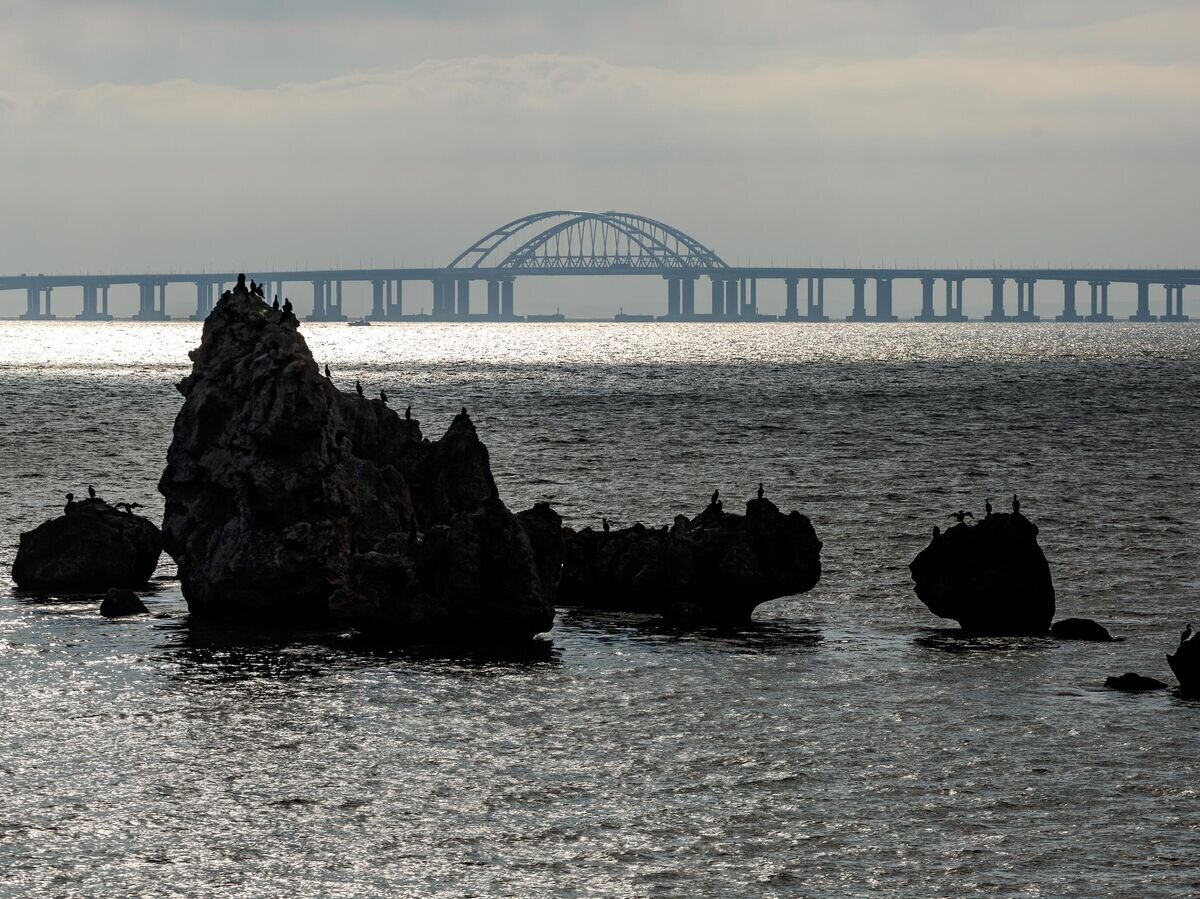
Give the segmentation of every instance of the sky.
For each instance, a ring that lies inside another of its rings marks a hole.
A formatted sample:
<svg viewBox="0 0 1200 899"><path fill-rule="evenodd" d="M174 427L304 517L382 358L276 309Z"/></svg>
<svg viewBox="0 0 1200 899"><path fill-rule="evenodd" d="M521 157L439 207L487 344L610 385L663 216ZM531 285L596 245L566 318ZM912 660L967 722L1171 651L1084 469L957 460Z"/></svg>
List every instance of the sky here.
<svg viewBox="0 0 1200 899"><path fill-rule="evenodd" d="M444 263L497 224L543 208L622 209L669 222L696 236L732 263L1106 265L1194 266L1200 191L1200 5L1191 0L980 0L646 0L642 2L284 0L3 0L0 9L0 272L165 271ZM567 303L582 313L614 312L613 285L556 282L518 286L528 311ZM663 287L649 280L628 292L631 309L660 304ZM23 299L0 295L0 315L12 314Z"/></svg>

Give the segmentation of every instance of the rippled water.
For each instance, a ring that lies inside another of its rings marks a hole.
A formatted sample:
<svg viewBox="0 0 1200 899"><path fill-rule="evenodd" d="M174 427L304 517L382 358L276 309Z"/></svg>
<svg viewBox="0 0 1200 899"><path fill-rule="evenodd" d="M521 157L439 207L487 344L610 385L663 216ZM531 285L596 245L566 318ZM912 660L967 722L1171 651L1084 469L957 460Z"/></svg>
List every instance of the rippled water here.
<svg viewBox="0 0 1200 899"><path fill-rule="evenodd" d="M274 896L1193 896L1200 892L1200 706L1166 693L1134 697L1101 690L1104 676L1132 669L1171 681L1164 658L1188 618L1200 621L1196 502L1200 328L1186 325L475 325L303 326L312 347L342 384L384 388L436 437L465 402L490 447L502 495L516 509L548 497L571 523L658 521L699 508L715 486L728 498L749 497L760 479L777 504L809 513L824 543L825 576L813 593L760 606L754 626L730 633L673 634L635 618L562 612L549 638L519 657L465 658L365 651L339 638L246 641L192 629L168 563L150 604L157 617L104 622L91 602L28 602L0 578L0 886L4 895ZM197 324L0 323L0 564L7 573L18 534L56 511L63 492L94 483L104 496L161 508L155 489ZM1064 615L1095 616L1126 640L1109 645L957 637L914 598L906 565L950 511L1016 492L1040 528Z"/></svg>

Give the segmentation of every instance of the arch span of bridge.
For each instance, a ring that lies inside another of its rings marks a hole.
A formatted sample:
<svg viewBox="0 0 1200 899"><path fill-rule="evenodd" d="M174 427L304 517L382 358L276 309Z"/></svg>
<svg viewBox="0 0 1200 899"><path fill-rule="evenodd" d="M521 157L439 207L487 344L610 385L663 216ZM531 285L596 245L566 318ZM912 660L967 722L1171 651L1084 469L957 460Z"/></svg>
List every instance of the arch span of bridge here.
<svg viewBox="0 0 1200 899"><path fill-rule="evenodd" d="M1113 321L1108 311L1108 287L1115 282L1137 286L1136 321L1183 321L1184 286L1200 284L1200 269L1041 268L1037 269L729 266L713 250L677 227L635 213L552 210L526 215L499 226L469 245L445 267L301 270L246 274L266 284L266 293L286 296L288 284L311 283L313 300L310 321L343 321L342 287L347 281L372 284L372 319L515 320L514 281L521 276L659 275L667 282L665 320L826 321L824 290L826 280L849 281L853 286L853 306L847 321L895 321L891 294L896 279L921 282L921 321L966 321L962 303L964 281L990 280L992 301L987 321L1036 321L1035 284L1050 281L1062 284L1062 321ZM115 285L137 285L139 294L138 320L166 320L166 288L170 284L193 283L197 292L194 319L203 319L234 274L205 272L165 274L43 275L0 276L0 290L26 291L26 319L53 319L52 292L59 288L80 288L82 293L81 319L109 319L108 290ZM758 280L782 281L787 289L783 316L761 314L758 305ZM404 284L423 281L432 286L432 314L404 314ZM486 310L472 309L471 285L482 280L486 285ZM697 309L696 284L702 276L710 281L711 303ZM1151 314L1150 295L1153 285L1164 290L1163 315ZM1076 308L1077 285L1090 286L1090 313ZM1009 281L1016 285L1016 315L1006 312L1005 295ZM946 288L944 313L934 306L939 281ZM867 310L867 282L873 282L874 310ZM801 281L807 285L807 304L799 297Z"/></svg>

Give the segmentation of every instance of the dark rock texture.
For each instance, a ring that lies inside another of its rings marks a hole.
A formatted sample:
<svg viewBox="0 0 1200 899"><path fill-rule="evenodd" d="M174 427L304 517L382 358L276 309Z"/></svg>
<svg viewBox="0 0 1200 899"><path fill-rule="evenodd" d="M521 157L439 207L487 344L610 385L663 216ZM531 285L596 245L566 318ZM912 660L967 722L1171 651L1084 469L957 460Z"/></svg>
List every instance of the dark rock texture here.
<svg viewBox="0 0 1200 899"><path fill-rule="evenodd" d="M935 615L956 620L964 630L975 633L1003 635L1046 634L1055 612L1055 596L1048 563L1036 539L1038 528L1020 513L996 513L973 525L957 524L938 536L909 564L917 595Z"/></svg>
<svg viewBox="0 0 1200 899"><path fill-rule="evenodd" d="M1164 689L1168 686L1162 681L1132 672L1128 672L1122 675L1108 677L1105 682L1105 688L1129 692L1143 692Z"/></svg>
<svg viewBox="0 0 1200 899"><path fill-rule="evenodd" d="M101 615L110 618L123 617L148 613L148 609L137 594L131 590L119 588L112 588L107 591L99 609Z"/></svg>
<svg viewBox="0 0 1200 899"><path fill-rule="evenodd" d="M1167 660L1180 685L1180 692L1187 696L1200 696L1200 635L1190 634L1186 639L1182 639L1174 654L1167 656Z"/></svg>
<svg viewBox="0 0 1200 899"><path fill-rule="evenodd" d="M63 515L22 534L12 570L13 579L19 589L34 592L101 593L112 587L135 588L143 586L153 574L163 547L163 537L158 527L146 518L118 510L100 499L87 499L67 504Z"/></svg>
<svg viewBox="0 0 1200 899"><path fill-rule="evenodd" d="M711 505L692 521L678 515L673 525L652 529L639 524L606 533L586 528L578 532L568 531L558 599L561 604L603 609L656 612L689 621L746 622L757 605L772 599L812 590L820 578L820 542L808 518L794 511L785 515L767 499L748 501L745 516L724 513L718 505Z"/></svg>
<svg viewBox="0 0 1200 899"><path fill-rule="evenodd" d="M166 499L164 533L167 549L178 563L182 589L194 616L242 624L264 619L283 626L335 621L391 638L450 639L471 634L529 637L550 627L554 611L542 593L531 547L523 529L497 497L487 452L464 409L440 441L424 439L417 420L406 420L380 401L342 392L321 375L292 315L271 310L255 297L236 297L220 302L205 322L201 345L191 353L193 371L178 386L184 397L159 489Z"/></svg>
<svg viewBox="0 0 1200 899"><path fill-rule="evenodd" d="M1113 642L1113 638L1104 626L1091 619L1081 618L1066 618L1052 623L1049 634L1056 639L1102 642Z"/></svg>
<svg viewBox="0 0 1200 899"><path fill-rule="evenodd" d="M530 509L517 513L517 518L529 538L532 547L543 594L552 601L557 598L566 545L562 517L553 510L548 502L540 502Z"/></svg>

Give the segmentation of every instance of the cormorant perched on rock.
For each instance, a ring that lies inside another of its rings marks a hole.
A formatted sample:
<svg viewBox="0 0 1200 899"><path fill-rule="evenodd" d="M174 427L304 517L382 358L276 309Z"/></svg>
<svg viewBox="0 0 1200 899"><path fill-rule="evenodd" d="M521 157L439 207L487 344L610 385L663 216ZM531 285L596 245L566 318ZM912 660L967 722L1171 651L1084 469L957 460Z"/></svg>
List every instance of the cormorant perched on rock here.
<svg viewBox="0 0 1200 899"><path fill-rule="evenodd" d="M990 497L985 499L985 517L990 516L993 510Z"/></svg>
<svg viewBox="0 0 1200 899"><path fill-rule="evenodd" d="M411 405L406 407L404 415L406 421L411 421Z"/></svg>
<svg viewBox="0 0 1200 899"><path fill-rule="evenodd" d="M356 379L356 389L357 393L360 397L364 396L363 388L360 381Z"/></svg>
<svg viewBox="0 0 1200 899"><path fill-rule="evenodd" d="M92 485L88 485L88 493L90 498L95 499L97 495L95 489Z"/></svg>
<svg viewBox="0 0 1200 899"><path fill-rule="evenodd" d="M259 287L255 281L251 278L249 291L252 296L261 296L261 293Z"/></svg>
<svg viewBox="0 0 1200 899"><path fill-rule="evenodd" d="M719 489L716 489L712 494L710 501L710 505L717 505L719 501Z"/></svg>
<svg viewBox="0 0 1200 899"><path fill-rule="evenodd" d="M386 405L388 401L387 395L385 390L381 389L379 395L382 402Z"/></svg>
<svg viewBox="0 0 1200 899"><path fill-rule="evenodd" d="M460 414L465 417L469 417L468 414L467 409L464 405L461 409L461 413Z"/></svg>
<svg viewBox="0 0 1200 899"><path fill-rule="evenodd" d="M293 314L293 306L290 301L290 298L285 298L283 305L283 311L288 314Z"/></svg>
<svg viewBox="0 0 1200 899"><path fill-rule="evenodd" d="M965 524L964 518L969 517L973 518L973 514L967 511L959 510L958 512L952 513L950 517L955 518L959 524Z"/></svg>
<svg viewBox="0 0 1200 899"><path fill-rule="evenodd" d="M280 311L280 304L279 300L278 295L275 295L272 305L272 309L275 311Z"/></svg>
<svg viewBox="0 0 1200 899"><path fill-rule="evenodd" d="M65 497L68 503L69 504L74 502L74 495L72 492L67 492Z"/></svg>
<svg viewBox="0 0 1200 899"><path fill-rule="evenodd" d="M1193 632L1191 623L1188 623L1185 629L1181 634L1180 641L1181 645L1187 642L1192 636Z"/></svg>
<svg viewBox="0 0 1200 899"><path fill-rule="evenodd" d="M66 505L64 508L64 514L68 513L74 504L74 494L69 492L66 495Z"/></svg>
<svg viewBox="0 0 1200 899"><path fill-rule="evenodd" d="M325 364L324 369L324 374L327 380L332 380L331 373L330 369L328 364Z"/></svg>
<svg viewBox="0 0 1200 899"><path fill-rule="evenodd" d="M602 528L605 533L610 533L610 524L607 518L605 516L602 520Z"/></svg>
<svg viewBox="0 0 1200 899"><path fill-rule="evenodd" d="M1020 503L1018 499L1016 494L1014 492L1012 499L1012 509L1014 514L1019 513L1020 509Z"/></svg>
<svg viewBox="0 0 1200 899"><path fill-rule="evenodd" d="M761 481L758 486L757 493L757 498L761 501L764 497L764 489L763 484Z"/></svg>
<svg viewBox="0 0 1200 899"><path fill-rule="evenodd" d="M940 526L934 525L932 531L932 536L934 540L938 539L941 535L941 531Z"/></svg>
<svg viewBox="0 0 1200 899"><path fill-rule="evenodd" d="M241 295L249 295L249 290L246 284L246 276L242 273L238 273L237 280L232 292L234 296Z"/></svg>

